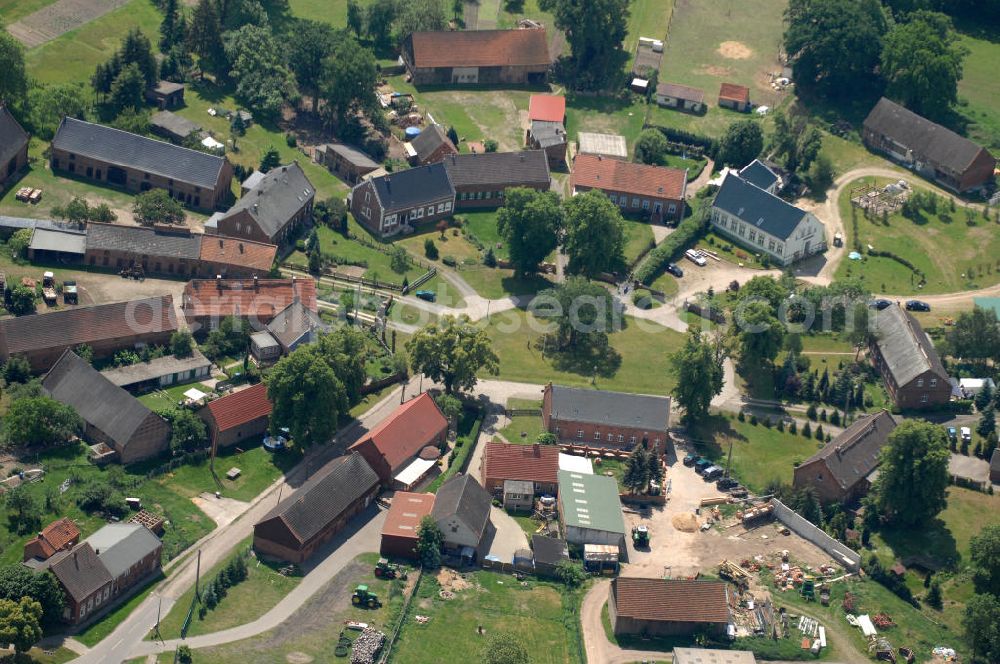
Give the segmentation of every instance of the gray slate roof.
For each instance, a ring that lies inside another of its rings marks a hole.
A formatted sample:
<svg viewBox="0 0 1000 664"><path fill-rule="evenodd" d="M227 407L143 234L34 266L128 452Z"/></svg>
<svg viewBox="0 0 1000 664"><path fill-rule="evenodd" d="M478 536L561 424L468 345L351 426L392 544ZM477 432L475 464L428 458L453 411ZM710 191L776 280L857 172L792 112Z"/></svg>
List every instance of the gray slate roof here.
<svg viewBox="0 0 1000 664"><path fill-rule="evenodd" d="M72 549L59 552L47 560L42 567L50 569L67 591L77 602L84 600L96 591L111 582L113 578L105 566L99 559L92 547L86 543L82 543Z"/></svg>
<svg viewBox="0 0 1000 664"><path fill-rule="evenodd" d="M288 349L304 336L315 330L327 331L328 327L320 318L317 313L313 312L300 301L296 299L271 320L266 327L271 336Z"/></svg>
<svg viewBox="0 0 1000 664"><path fill-rule="evenodd" d="M33 232L29 248L32 250L51 251L83 255L86 248L86 231L74 230L53 230L37 227Z"/></svg>
<svg viewBox="0 0 1000 664"><path fill-rule="evenodd" d="M728 173L714 201L713 206L733 215L772 236L781 240L788 239L806 216L807 213L776 196L754 185L735 174Z"/></svg>
<svg viewBox="0 0 1000 664"><path fill-rule="evenodd" d="M539 535L532 535L531 545L536 563L540 563L554 565L563 560L569 559L568 547L566 541L561 539Z"/></svg>
<svg viewBox="0 0 1000 664"><path fill-rule="evenodd" d="M301 543L307 542L318 534L340 515L349 506L379 483L379 478L364 459L356 452L333 460L306 482L290 496L286 498L261 519L261 523L276 518L280 519Z"/></svg>
<svg viewBox="0 0 1000 664"><path fill-rule="evenodd" d="M490 520L491 502L491 495L468 473L453 477L442 485L437 491L431 515L437 522L455 517L474 533L481 538Z"/></svg>
<svg viewBox="0 0 1000 664"><path fill-rule="evenodd" d="M895 304L883 310L871 312L874 318L877 337L877 344L888 369L899 386L904 386L924 372L931 371L938 375L940 380L947 381L948 375L929 338L914 317L898 305Z"/></svg>
<svg viewBox="0 0 1000 664"><path fill-rule="evenodd" d="M539 147L543 149L554 146L565 144L567 140L565 129L561 122L537 120L533 120L531 124L531 135L533 140L538 143Z"/></svg>
<svg viewBox="0 0 1000 664"><path fill-rule="evenodd" d="M170 143L141 136L110 127L65 117L51 143L54 148L96 159L114 165L129 167L205 188L213 191L226 162L224 158L177 146Z"/></svg>
<svg viewBox="0 0 1000 664"><path fill-rule="evenodd" d="M432 124L425 128L415 137L410 142L417 155L418 159L422 162L429 158L442 144L446 143L455 148L440 125L436 124Z"/></svg>
<svg viewBox="0 0 1000 664"><path fill-rule="evenodd" d="M326 149L331 151L341 156L346 161L359 168L369 168L373 170L381 166L363 151L353 146L341 143L327 144Z"/></svg>
<svg viewBox="0 0 1000 664"><path fill-rule="evenodd" d="M162 128L174 135L185 138L190 135L202 129L200 125L188 119L169 111L164 110L154 113L151 117L149 122L151 126Z"/></svg>
<svg viewBox="0 0 1000 664"><path fill-rule="evenodd" d="M241 197L223 217L228 217L245 210L254 218L264 233L271 237L275 236L281 229L315 193L315 189L296 161L291 164L272 169L249 191Z"/></svg>
<svg viewBox="0 0 1000 664"><path fill-rule="evenodd" d="M389 213L422 205L445 198L454 196L455 191L443 164L437 163L396 172L370 180L382 205L384 212Z"/></svg>
<svg viewBox="0 0 1000 664"><path fill-rule="evenodd" d="M154 257L182 258L196 261L200 256L201 243L203 238L201 234L186 233L181 231L175 233L146 227L112 224L88 223L87 246L88 251L99 251L108 250Z"/></svg>
<svg viewBox="0 0 1000 664"><path fill-rule="evenodd" d="M153 414L151 410L126 391L112 382L70 350L66 350L42 380L43 390L54 399L74 408L83 420L100 430L120 446L124 447L144 422Z"/></svg>
<svg viewBox="0 0 1000 664"><path fill-rule="evenodd" d="M823 460L831 475L844 490L848 490L878 467L878 453L887 444L889 436L898 425L895 419L888 411L884 410L858 419L829 443L800 465L804 466L818 460Z"/></svg>
<svg viewBox="0 0 1000 664"><path fill-rule="evenodd" d="M23 229L33 229L42 228L48 230L80 230L77 226L69 222L63 222L44 219L38 219L15 217L0 215L0 228L6 229L12 232Z"/></svg>
<svg viewBox="0 0 1000 664"><path fill-rule="evenodd" d="M739 176L751 184L761 189L767 189L776 183L779 179L778 175L776 174L762 162L758 159L755 159L739 171Z"/></svg>
<svg viewBox="0 0 1000 664"><path fill-rule="evenodd" d="M0 162L5 170L7 164L29 141L28 135L0 100Z"/></svg>
<svg viewBox="0 0 1000 664"><path fill-rule="evenodd" d="M669 428L670 398L664 397L575 388L553 385L551 389L551 417L555 419L582 422L611 426L629 427L651 431L665 431Z"/></svg>
<svg viewBox="0 0 1000 664"><path fill-rule="evenodd" d="M172 374L210 366L211 362L197 349L193 349L192 356L181 358L172 355L153 359L148 362L141 362L131 365L107 369L101 372L104 377L119 387L125 387Z"/></svg>
<svg viewBox="0 0 1000 664"><path fill-rule="evenodd" d="M241 188L248 190L255 188L265 179L265 173L255 169L241 184ZM217 213L220 217L224 216L224 213Z"/></svg>
<svg viewBox="0 0 1000 664"><path fill-rule="evenodd" d="M113 578L118 578L130 567L158 549L161 545L160 540L145 526L132 523L113 523L104 526L84 540L96 551L99 560L106 568Z"/></svg>
<svg viewBox="0 0 1000 664"><path fill-rule="evenodd" d="M1000 448L996 448L993 452L990 463L990 467L991 471L996 471L1000 472Z"/></svg>
<svg viewBox="0 0 1000 664"><path fill-rule="evenodd" d="M696 88L683 85L665 82L661 82L657 84L656 93L660 95L699 103L703 103L705 94L703 90Z"/></svg>
<svg viewBox="0 0 1000 664"><path fill-rule="evenodd" d="M525 183L534 183L548 188L550 180L547 158L543 150L527 150L518 152L501 152L455 155L450 155L444 158L443 162L454 187L469 186L504 186Z"/></svg>
<svg viewBox="0 0 1000 664"><path fill-rule="evenodd" d="M903 146L936 162L961 173L967 168L984 148L952 131L921 116L888 99L882 97L869 114L864 122L866 128L888 137Z"/></svg>

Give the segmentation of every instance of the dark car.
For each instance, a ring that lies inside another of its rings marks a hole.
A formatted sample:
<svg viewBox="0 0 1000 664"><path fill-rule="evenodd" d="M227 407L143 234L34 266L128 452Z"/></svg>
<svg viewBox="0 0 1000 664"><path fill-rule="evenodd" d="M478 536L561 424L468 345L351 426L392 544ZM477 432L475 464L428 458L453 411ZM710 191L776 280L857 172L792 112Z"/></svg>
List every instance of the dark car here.
<svg viewBox="0 0 1000 664"><path fill-rule="evenodd" d="M415 296L426 301L430 302L434 302L436 299L436 294L434 291L424 290L418 290L415 292Z"/></svg>
<svg viewBox="0 0 1000 664"><path fill-rule="evenodd" d="M873 308L877 310L883 310L891 306L892 302L888 300L884 299L877 299L869 302L869 307Z"/></svg>
<svg viewBox="0 0 1000 664"><path fill-rule="evenodd" d="M716 485L717 489L722 490L727 490L738 486L738 481L731 477L724 477L717 480Z"/></svg>
<svg viewBox="0 0 1000 664"><path fill-rule="evenodd" d="M683 459L683 465L689 467L694 465L697 460L698 456L692 453L688 453Z"/></svg>
<svg viewBox="0 0 1000 664"><path fill-rule="evenodd" d="M696 471L700 474L706 469L712 466L713 462L703 457L699 457L695 463L695 467Z"/></svg>
<svg viewBox="0 0 1000 664"><path fill-rule="evenodd" d="M910 300L905 303L905 308L909 311L928 312L932 309L929 304L925 302L917 300Z"/></svg>
<svg viewBox="0 0 1000 664"><path fill-rule="evenodd" d="M668 273L678 278L683 277L684 273L682 269L677 264L669 263L665 269Z"/></svg>

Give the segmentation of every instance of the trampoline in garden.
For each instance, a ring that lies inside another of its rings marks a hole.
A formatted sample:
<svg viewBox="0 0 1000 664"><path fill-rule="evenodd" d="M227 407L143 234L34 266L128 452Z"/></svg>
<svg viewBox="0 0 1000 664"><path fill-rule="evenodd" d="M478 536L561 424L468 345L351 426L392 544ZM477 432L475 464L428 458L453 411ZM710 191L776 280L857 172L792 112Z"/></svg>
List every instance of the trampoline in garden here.
<svg viewBox="0 0 1000 664"><path fill-rule="evenodd" d="M417 137L421 132L420 128L416 127L407 127L404 132L407 140L411 140Z"/></svg>

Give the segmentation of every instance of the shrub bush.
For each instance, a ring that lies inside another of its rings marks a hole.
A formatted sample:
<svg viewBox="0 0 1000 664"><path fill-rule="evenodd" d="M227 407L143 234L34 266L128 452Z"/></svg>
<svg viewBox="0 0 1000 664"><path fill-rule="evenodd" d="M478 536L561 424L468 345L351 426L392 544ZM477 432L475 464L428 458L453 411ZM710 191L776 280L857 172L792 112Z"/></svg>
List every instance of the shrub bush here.
<svg viewBox="0 0 1000 664"><path fill-rule="evenodd" d="M638 281L648 285L662 273L668 264L681 255L687 248L695 243L707 231L709 219L709 206L706 202L702 208L680 223L675 231L654 249L650 251L636 270L635 277Z"/></svg>
<svg viewBox="0 0 1000 664"><path fill-rule="evenodd" d="M454 256L447 255L441 258L442 263L450 267L454 267L457 265L457 261Z"/></svg>

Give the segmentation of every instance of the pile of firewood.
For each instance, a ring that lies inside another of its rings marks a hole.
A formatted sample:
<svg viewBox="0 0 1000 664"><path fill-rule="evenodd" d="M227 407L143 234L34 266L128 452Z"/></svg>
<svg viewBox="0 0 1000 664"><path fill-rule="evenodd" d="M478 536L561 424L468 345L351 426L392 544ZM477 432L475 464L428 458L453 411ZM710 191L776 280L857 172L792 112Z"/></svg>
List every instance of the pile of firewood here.
<svg viewBox="0 0 1000 664"><path fill-rule="evenodd" d="M384 644L386 637L383 633L370 627L366 627L354 642L351 659L351 664L374 664L377 656Z"/></svg>

